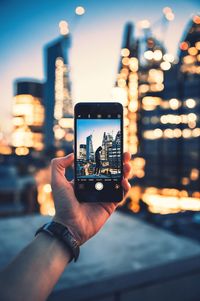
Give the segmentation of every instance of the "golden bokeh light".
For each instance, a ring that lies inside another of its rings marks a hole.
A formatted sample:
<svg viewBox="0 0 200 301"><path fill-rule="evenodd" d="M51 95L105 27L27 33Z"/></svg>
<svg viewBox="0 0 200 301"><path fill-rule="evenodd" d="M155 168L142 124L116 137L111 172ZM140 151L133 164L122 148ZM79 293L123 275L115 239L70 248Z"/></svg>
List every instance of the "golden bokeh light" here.
<svg viewBox="0 0 200 301"><path fill-rule="evenodd" d="M75 13L80 16L85 14L85 8L82 6L77 6L75 10Z"/></svg>
<svg viewBox="0 0 200 301"><path fill-rule="evenodd" d="M144 58L148 60L152 60L154 56L154 55L153 51L148 50L144 52Z"/></svg>
<svg viewBox="0 0 200 301"><path fill-rule="evenodd" d="M187 107L192 109L193 108L196 106L196 103L194 99L190 98L191 99L187 99L186 102L185 101Z"/></svg>
<svg viewBox="0 0 200 301"><path fill-rule="evenodd" d="M195 55L198 53L198 49L197 51L196 47L190 47L188 50L188 52L189 54L194 56Z"/></svg>
<svg viewBox="0 0 200 301"><path fill-rule="evenodd" d="M142 20L138 22L138 26L142 29L146 29L150 28L150 24L151 25L149 20L145 19L143 20Z"/></svg>
<svg viewBox="0 0 200 301"><path fill-rule="evenodd" d="M69 33L69 29L68 22L64 20L61 20L59 23L60 34L63 35L67 35Z"/></svg>
<svg viewBox="0 0 200 301"><path fill-rule="evenodd" d="M167 61L162 61L164 62L161 62L160 66L162 70L166 71L170 69L171 68L171 64Z"/></svg>
<svg viewBox="0 0 200 301"><path fill-rule="evenodd" d="M129 49L125 48L124 48L122 49L121 50L121 56L126 57L127 57L131 54L130 53Z"/></svg>
<svg viewBox="0 0 200 301"><path fill-rule="evenodd" d="M172 54L168 53L166 53L165 55L164 53L163 59L168 62L171 63L173 63L175 60L174 56Z"/></svg>
<svg viewBox="0 0 200 301"><path fill-rule="evenodd" d="M162 51L158 49L159 50L155 50L153 54L153 56L154 60L159 61L161 60L163 55L162 56Z"/></svg>
<svg viewBox="0 0 200 301"><path fill-rule="evenodd" d="M197 24L200 24L200 16L196 15L193 17L193 22Z"/></svg>

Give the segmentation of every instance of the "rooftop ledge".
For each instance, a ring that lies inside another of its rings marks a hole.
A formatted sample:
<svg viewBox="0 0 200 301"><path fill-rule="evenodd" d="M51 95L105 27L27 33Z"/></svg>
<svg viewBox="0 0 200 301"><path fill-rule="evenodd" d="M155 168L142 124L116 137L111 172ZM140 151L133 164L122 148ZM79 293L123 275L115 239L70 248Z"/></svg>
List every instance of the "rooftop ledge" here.
<svg viewBox="0 0 200 301"><path fill-rule="evenodd" d="M97 301L161 301L184 301L195 301L199 300L200 290L200 245L187 239L175 236L167 232L148 225L133 217L117 212L109 219L109 220L101 231L93 238L81 247L81 252L80 257L77 263L71 263L66 270L48 300L53 301L69 300L72 301L78 300ZM41 225L49 220L49 217L37 216L4 219L0 220L0 268L4 267L32 238L37 228Z"/></svg>

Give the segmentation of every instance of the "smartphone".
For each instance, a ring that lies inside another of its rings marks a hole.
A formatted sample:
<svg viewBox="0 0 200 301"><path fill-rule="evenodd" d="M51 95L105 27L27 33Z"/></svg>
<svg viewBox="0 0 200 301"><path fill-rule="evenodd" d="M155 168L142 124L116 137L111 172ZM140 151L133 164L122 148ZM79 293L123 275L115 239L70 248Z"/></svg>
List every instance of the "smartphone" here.
<svg viewBox="0 0 200 301"><path fill-rule="evenodd" d="M116 102L112 103L106 102L94 102L82 103L76 103L74 115L75 143L74 147L75 153L75 161L74 165L75 169L74 176L74 184L76 197L81 202L88 202L92 203L99 202L120 202L123 198L123 188L121 184L123 176L123 108L121 104Z"/></svg>

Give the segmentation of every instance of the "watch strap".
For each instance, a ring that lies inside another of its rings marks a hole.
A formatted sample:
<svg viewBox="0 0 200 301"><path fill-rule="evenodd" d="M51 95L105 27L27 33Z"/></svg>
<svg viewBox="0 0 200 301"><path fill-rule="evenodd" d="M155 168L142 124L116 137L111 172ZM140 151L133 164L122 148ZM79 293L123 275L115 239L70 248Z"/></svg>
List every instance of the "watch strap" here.
<svg viewBox="0 0 200 301"><path fill-rule="evenodd" d="M45 232L49 234L51 236L56 238L62 242L63 242L65 246L67 246L71 253L72 257L70 261L74 258L75 263L76 262L78 258L80 253L80 249L78 243L72 234L67 227L60 223L53 221L50 222L45 224L40 228L37 231L35 235L35 236L41 232Z"/></svg>

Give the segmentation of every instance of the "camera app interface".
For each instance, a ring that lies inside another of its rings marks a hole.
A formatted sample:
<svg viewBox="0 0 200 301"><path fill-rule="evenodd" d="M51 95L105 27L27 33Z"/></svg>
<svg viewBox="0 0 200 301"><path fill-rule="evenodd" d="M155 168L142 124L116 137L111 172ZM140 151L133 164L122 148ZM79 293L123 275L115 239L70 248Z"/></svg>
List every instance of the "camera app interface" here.
<svg viewBox="0 0 200 301"><path fill-rule="evenodd" d="M78 181L99 181L97 180L106 181L119 181L121 177L121 143L120 118L118 119L77 119L77 160L76 164L77 168L76 173Z"/></svg>

